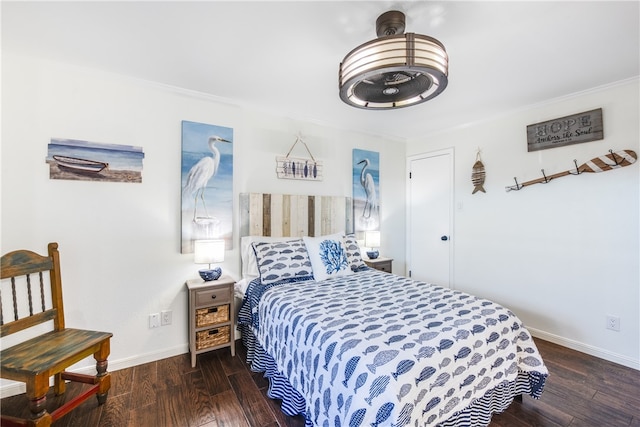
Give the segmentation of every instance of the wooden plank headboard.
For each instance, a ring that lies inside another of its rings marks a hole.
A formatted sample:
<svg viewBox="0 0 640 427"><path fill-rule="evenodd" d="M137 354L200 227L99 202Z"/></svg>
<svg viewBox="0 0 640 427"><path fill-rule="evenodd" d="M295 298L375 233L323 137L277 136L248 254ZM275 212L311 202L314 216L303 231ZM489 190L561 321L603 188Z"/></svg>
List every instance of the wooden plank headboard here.
<svg viewBox="0 0 640 427"><path fill-rule="evenodd" d="M319 236L342 231L349 233L354 232L352 198L341 196L322 196L257 193L240 193L240 236L269 236L284 237Z"/></svg>

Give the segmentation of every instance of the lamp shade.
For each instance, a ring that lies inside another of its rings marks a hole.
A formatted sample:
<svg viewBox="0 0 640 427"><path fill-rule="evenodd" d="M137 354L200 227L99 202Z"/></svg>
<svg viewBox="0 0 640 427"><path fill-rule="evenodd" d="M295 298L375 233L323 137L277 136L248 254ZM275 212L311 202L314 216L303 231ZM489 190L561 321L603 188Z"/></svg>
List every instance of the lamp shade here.
<svg viewBox="0 0 640 427"><path fill-rule="evenodd" d="M225 251L225 241L221 239L217 240L198 240L194 241L194 262L197 264L204 264L219 263L224 261Z"/></svg>
<svg viewBox="0 0 640 427"><path fill-rule="evenodd" d="M380 247L380 232L378 231L365 231L365 242L364 247L376 248Z"/></svg>

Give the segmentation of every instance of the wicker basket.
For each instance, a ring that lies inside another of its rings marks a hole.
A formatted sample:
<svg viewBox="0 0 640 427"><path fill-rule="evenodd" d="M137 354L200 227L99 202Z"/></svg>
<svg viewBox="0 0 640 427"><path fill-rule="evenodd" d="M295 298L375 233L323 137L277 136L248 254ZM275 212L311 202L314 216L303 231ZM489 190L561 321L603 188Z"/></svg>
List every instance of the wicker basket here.
<svg viewBox="0 0 640 427"><path fill-rule="evenodd" d="M196 327L202 327L212 325L229 321L229 304L215 307L196 309Z"/></svg>
<svg viewBox="0 0 640 427"><path fill-rule="evenodd" d="M230 326L221 326L221 327L208 330L202 331L196 333L196 350L198 350L228 343L230 342Z"/></svg>

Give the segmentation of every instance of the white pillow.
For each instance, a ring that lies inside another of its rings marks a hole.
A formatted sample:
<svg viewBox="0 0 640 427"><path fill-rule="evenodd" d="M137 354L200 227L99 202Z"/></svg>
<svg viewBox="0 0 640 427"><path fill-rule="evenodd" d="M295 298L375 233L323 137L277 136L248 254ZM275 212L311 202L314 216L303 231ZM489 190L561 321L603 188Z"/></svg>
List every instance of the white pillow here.
<svg viewBox="0 0 640 427"><path fill-rule="evenodd" d="M241 253L242 273L242 277L250 281L260 276L257 264L256 257L252 244L253 242L280 242L289 241L297 237L282 237L260 236L243 236L241 239Z"/></svg>
<svg viewBox="0 0 640 427"><path fill-rule="evenodd" d="M308 255L311 262L315 281L321 281L328 278L349 275L353 273L347 258L347 252L344 244L342 232L335 234L317 237L302 237L307 248Z"/></svg>

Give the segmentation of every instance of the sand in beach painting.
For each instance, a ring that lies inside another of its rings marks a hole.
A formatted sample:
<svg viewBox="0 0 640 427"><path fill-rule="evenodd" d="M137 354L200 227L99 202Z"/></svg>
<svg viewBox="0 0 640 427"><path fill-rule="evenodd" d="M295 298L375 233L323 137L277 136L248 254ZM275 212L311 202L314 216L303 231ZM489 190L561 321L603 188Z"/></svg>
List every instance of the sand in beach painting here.
<svg viewBox="0 0 640 427"><path fill-rule="evenodd" d="M353 164L352 168L353 186L354 223L356 231L379 230L380 221L379 214L379 207L380 203L379 194L379 153L371 151L359 149L353 149Z"/></svg>
<svg viewBox="0 0 640 427"><path fill-rule="evenodd" d="M52 138L48 148L48 153L46 161L50 168L50 179L98 181L136 183L142 183L142 163L144 155L141 147L123 145L99 143L80 140Z"/></svg>
<svg viewBox="0 0 640 427"><path fill-rule="evenodd" d="M181 253L193 253L193 241L203 239L224 239L226 250L232 249L233 245L232 233L233 219L233 128L187 121L182 121L182 150L181 183L182 193L181 206L182 222Z"/></svg>

